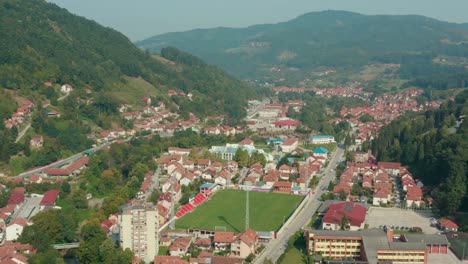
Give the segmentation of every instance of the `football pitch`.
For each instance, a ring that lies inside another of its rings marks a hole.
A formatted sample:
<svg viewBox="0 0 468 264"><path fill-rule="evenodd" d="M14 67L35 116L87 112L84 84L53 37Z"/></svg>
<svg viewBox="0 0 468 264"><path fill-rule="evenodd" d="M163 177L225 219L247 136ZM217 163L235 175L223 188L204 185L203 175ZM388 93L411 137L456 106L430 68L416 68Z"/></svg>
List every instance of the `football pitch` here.
<svg viewBox="0 0 468 264"><path fill-rule="evenodd" d="M225 227L226 231L241 232L245 230L246 200L246 192L239 190L220 190L209 201L199 206L192 212L187 214L180 219L176 221L176 229L183 229L194 228L198 229L213 230L217 227ZM250 204L250 221L249 226L256 231L277 231L293 212L304 197L302 196L274 193L250 192L249 196Z"/></svg>

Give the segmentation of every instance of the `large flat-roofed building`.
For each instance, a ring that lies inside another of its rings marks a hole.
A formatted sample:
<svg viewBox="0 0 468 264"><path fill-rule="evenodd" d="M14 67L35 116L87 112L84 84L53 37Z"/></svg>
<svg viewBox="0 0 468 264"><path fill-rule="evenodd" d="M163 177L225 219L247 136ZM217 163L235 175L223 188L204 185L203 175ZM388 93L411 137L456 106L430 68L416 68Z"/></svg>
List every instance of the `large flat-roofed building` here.
<svg viewBox="0 0 468 264"><path fill-rule="evenodd" d="M359 258L361 253L362 236L360 232L346 231L313 230L309 231L306 231L305 234L306 243L309 254L319 254L325 258L337 259L350 258Z"/></svg>
<svg viewBox="0 0 468 264"><path fill-rule="evenodd" d="M121 207L118 221L120 229L120 244L124 250L127 248L131 249L135 256L145 261L145 263L150 263L158 253L159 247L159 229L158 212L157 207L150 203L140 203L138 202L134 204Z"/></svg>
<svg viewBox="0 0 468 264"><path fill-rule="evenodd" d="M448 242L444 235L430 235L408 234L398 236L394 236L393 231L389 230L373 229L357 231L344 231L316 230L306 229L304 234L308 253L310 255L318 254L325 258L335 260L353 260L371 264L386 263L404 263L427 264L428 254L437 253L447 253Z"/></svg>
<svg viewBox="0 0 468 264"><path fill-rule="evenodd" d="M315 135L310 137L310 142L313 144L327 144L334 143L336 142L333 136L329 135Z"/></svg>

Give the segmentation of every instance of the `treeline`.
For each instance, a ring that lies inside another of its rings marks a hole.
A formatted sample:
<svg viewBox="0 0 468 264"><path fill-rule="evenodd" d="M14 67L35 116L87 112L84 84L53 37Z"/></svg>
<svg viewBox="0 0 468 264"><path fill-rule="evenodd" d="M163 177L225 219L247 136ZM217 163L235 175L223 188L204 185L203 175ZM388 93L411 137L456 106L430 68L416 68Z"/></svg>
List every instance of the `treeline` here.
<svg viewBox="0 0 468 264"><path fill-rule="evenodd" d="M468 211L468 200L466 194L468 183L467 177L468 153L468 122L456 120L468 113L468 89L455 96L455 100L441 105L440 109L420 114L407 114L382 129L379 134L372 142L371 147L378 160L403 162L404 166L408 166L416 178L420 178L426 185L432 187L430 195L434 197L433 211L442 216L453 216L456 211Z"/></svg>
<svg viewBox="0 0 468 264"><path fill-rule="evenodd" d="M203 116L223 113L227 114L228 119L240 121L246 114L245 110L247 99L256 96L255 88L228 75L218 67L204 63L201 59L174 48L168 48L161 49L161 56L180 65L181 71L174 76L172 85L179 88L186 93L191 92L195 92L192 102L188 99L179 101L181 111L187 111L201 114Z"/></svg>

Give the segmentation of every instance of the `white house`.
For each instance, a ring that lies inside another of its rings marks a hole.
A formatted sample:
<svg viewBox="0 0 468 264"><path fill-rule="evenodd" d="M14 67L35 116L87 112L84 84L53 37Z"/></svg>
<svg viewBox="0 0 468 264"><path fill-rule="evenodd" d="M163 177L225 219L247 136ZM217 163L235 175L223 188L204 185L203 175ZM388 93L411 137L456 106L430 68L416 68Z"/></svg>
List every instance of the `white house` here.
<svg viewBox="0 0 468 264"><path fill-rule="evenodd" d="M281 147L282 152L287 153L294 151L298 146L298 142L299 142L297 138L289 138L282 142L280 147Z"/></svg>
<svg viewBox="0 0 468 264"><path fill-rule="evenodd" d="M23 231L24 227L29 226L33 224L31 221L20 218L12 220L7 226L6 229L6 241L13 241L19 238Z"/></svg>
<svg viewBox="0 0 468 264"><path fill-rule="evenodd" d="M64 84L63 86L62 84L60 91L64 93L71 93L69 92L73 91L73 86L72 86L69 84Z"/></svg>

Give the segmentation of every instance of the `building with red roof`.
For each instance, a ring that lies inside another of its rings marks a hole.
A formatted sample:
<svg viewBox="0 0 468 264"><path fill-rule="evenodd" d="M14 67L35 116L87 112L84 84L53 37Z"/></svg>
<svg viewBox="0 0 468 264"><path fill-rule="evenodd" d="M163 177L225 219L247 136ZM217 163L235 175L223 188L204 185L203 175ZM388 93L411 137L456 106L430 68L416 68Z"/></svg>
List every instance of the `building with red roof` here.
<svg viewBox="0 0 468 264"><path fill-rule="evenodd" d="M280 146L282 151L282 152L287 153L294 151L298 146L299 140L296 138L288 138L282 142Z"/></svg>
<svg viewBox="0 0 468 264"><path fill-rule="evenodd" d="M377 166L387 171L387 173L395 175L399 174L400 172L401 163L393 162L378 162Z"/></svg>
<svg viewBox="0 0 468 264"><path fill-rule="evenodd" d="M328 210L324 216L322 222L322 228L332 230L340 230L344 220L344 215L348 219L347 223L344 223L346 229L354 231L364 228L364 222L366 214L366 208L358 204L351 202L342 202L330 205Z"/></svg>
<svg viewBox="0 0 468 264"><path fill-rule="evenodd" d="M60 191L53 189L52 190L48 190L44 195L40 203L41 209L41 210L45 208L46 207L51 207L55 206L56 199L58 198Z"/></svg>
<svg viewBox="0 0 468 264"><path fill-rule="evenodd" d="M237 239L232 243L231 248L231 255L234 256L242 258L246 258L251 254L255 254L258 242L258 235L255 231L251 229L247 229L247 230L237 236Z"/></svg>
<svg viewBox="0 0 468 264"><path fill-rule="evenodd" d="M300 122L293 120L282 120L271 123L273 124L275 128L285 130L295 130L300 124Z"/></svg>
<svg viewBox="0 0 468 264"><path fill-rule="evenodd" d="M20 193L15 193L11 194L8 201L7 200L7 205L13 205L17 206L21 205L24 201L25 197L25 195Z"/></svg>
<svg viewBox="0 0 468 264"><path fill-rule="evenodd" d="M451 220L444 218L442 218L438 221L441 228L441 230L446 231L452 231L457 232L458 228L458 225L454 222Z"/></svg>
<svg viewBox="0 0 468 264"><path fill-rule="evenodd" d="M215 252L230 250L231 246L231 243L234 242L235 237L233 232L225 231L216 231L214 235L214 241L213 239L214 244Z"/></svg>
<svg viewBox="0 0 468 264"><path fill-rule="evenodd" d="M286 182L278 181L273 184L273 192L282 193L292 194L291 193L292 183L290 182Z"/></svg>

